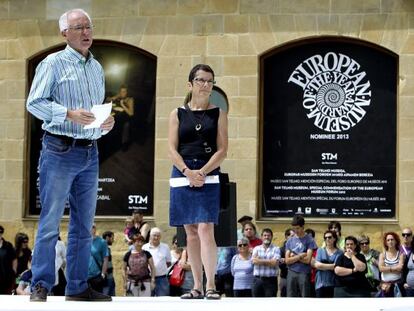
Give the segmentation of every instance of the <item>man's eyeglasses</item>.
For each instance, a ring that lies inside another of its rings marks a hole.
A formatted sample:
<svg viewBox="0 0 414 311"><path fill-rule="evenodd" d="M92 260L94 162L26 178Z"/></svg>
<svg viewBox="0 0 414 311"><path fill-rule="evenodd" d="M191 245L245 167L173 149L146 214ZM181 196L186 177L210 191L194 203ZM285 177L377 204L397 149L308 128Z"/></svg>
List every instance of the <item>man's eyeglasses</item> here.
<svg viewBox="0 0 414 311"><path fill-rule="evenodd" d="M324 238L325 240L329 239L329 240L333 238L333 236L325 236Z"/></svg>
<svg viewBox="0 0 414 311"><path fill-rule="evenodd" d="M369 242L360 242L360 245L369 245Z"/></svg>
<svg viewBox="0 0 414 311"><path fill-rule="evenodd" d="M92 31L94 27L91 23L90 25L82 25L68 26L68 29L72 30L76 32L81 32L85 30L88 31Z"/></svg>
<svg viewBox="0 0 414 311"><path fill-rule="evenodd" d="M402 233L402 236L405 237L411 237L412 235L412 233Z"/></svg>
<svg viewBox="0 0 414 311"><path fill-rule="evenodd" d="M239 244L238 247L245 247L249 244Z"/></svg>
<svg viewBox="0 0 414 311"><path fill-rule="evenodd" d="M205 80L201 78L195 78L194 77L193 82L196 84L200 86L204 86L207 82L208 86L212 86L212 85L216 84L216 81L212 80Z"/></svg>

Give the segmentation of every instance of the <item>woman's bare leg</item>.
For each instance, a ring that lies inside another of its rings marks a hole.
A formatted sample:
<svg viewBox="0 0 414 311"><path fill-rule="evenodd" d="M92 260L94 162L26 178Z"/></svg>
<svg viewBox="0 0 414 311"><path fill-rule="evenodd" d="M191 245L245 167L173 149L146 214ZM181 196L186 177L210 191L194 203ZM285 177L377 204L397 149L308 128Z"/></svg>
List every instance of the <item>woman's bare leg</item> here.
<svg viewBox="0 0 414 311"><path fill-rule="evenodd" d="M197 289L203 292L202 277L202 264L200 246L200 241L198 233L198 224L192 224L190 225L184 225L187 237L187 251L192 272L194 281L194 289Z"/></svg>

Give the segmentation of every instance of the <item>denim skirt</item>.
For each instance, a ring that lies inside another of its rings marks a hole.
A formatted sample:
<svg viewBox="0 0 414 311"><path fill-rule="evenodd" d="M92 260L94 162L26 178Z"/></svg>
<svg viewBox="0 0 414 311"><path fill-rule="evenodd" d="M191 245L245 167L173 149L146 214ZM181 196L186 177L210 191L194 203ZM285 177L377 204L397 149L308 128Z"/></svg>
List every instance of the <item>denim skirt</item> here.
<svg viewBox="0 0 414 311"><path fill-rule="evenodd" d="M210 184L205 184L201 187L192 187L186 186L174 187L170 187L170 225L178 227L188 224L207 223L211 223L218 224L220 205L220 183L212 183ZM206 160L193 159L191 160L184 160L184 161L189 169L200 169L205 165ZM173 166L171 178L186 177L174 166ZM210 176L219 174L219 167L208 174Z"/></svg>

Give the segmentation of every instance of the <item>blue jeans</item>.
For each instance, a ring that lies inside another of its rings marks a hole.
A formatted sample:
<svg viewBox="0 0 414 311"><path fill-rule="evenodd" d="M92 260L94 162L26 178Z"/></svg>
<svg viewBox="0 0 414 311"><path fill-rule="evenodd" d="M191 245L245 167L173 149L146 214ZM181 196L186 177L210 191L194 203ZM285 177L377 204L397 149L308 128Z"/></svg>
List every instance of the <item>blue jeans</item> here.
<svg viewBox="0 0 414 311"><path fill-rule="evenodd" d="M92 238L91 233L96 207L99 165L98 158L98 152L96 142L90 147L72 146L66 145L61 139L47 135L44 135L39 162L39 181L41 210L32 263L32 288L38 283L50 291L55 282L55 245L58 238L60 220L64 212L66 202L69 197L70 209L70 221L68 231L66 276L67 278L66 295L72 295L80 293L88 287L87 280Z"/></svg>
<svg viewBox="0 0 414 311"><path fill-rule="evenodd" d="M169 296L170 294L169 281L167 277L168 276L160 276L155 278L155 288L152 296Z"/></svg>

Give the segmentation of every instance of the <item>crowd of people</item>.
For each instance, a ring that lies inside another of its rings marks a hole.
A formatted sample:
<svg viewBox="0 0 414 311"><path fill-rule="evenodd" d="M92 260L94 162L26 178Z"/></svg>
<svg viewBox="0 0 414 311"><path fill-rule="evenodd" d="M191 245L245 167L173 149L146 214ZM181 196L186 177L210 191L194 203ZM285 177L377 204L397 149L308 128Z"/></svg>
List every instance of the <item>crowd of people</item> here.
<svg viewBox="0 0 414 311"><path fill-rule="evenodd" d="M239 219L241 227L238 231L237 245L217 248L217 261L214 281L216 294L227 297L378 297L414 297L414 273L413 234L411 228L404 228L400 236L394 232L385 233L382 240L383 250L379 251L370 247L370 239L367 235L342 237L341 223L332 220L323 234L323 243L318 247L314 239L315 231L305 228L305 219L300 215L295 215L292 220L290 228L286 229L283 244L279 247L273 244L274 237L271 228L264 228L258 236L251 217L245 215ZM88 284L96 291L114 297L116 288L114 273L122 273L122 293L127 296L177 296L186 297L195 288L191 260L186 248L178 246L177 236L173 237L171 245L162 242L162 231L144 221L142 212L137 211L127 218L124 231L125 253L122 258L122 271L114 271L111 250L115 235L109 230L97 236L95 223L91 229L92 243L88 269ZM32 250L28 246L29 238L27 234L20 232L16 234L14 245L3 238L4 228L0 225L0 294L30 295ZM65 243L59 239L55 248L56 252L55 267L56 280L51 295L64 295L66 283L65 275L66 259L66 250ZM169 282L174 266L180 267L182 275L180 284ZM203 271L203 286L206 287L206 277Z"/></svg>

